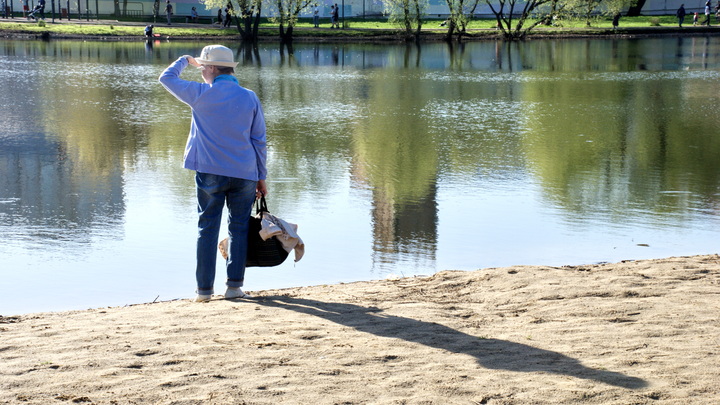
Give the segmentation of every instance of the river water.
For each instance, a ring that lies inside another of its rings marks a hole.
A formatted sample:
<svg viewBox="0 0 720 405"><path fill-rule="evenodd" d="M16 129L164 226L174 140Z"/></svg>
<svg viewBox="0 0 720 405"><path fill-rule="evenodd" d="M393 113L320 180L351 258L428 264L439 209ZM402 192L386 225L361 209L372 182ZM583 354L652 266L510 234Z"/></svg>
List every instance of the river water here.
<svg viewBox="0 0 720 405"><path fill-rule="evenodd" d="M428 274L447 269L467 270L520 264L557 266L717 252L719 228L720 130L717 125L720 70L720 41L717 36L653 39L536 40L522 43L482 42L451 46L443 43L418 45L296 44L292 52L271 43L254 49L227 42L242 62L236 74L241 84L259 94L268 122L270 211L298 226L307 247L304 259L274 268L248 268L245 289L256 290ZM1 40L0 45L0 129L0 315L124 305L194 296L194 240L197 227L192 173L180 167L189 124L189 109L171 96L157 83L158 74L179 55L198 55L205 42L137 42L25 41ZM219 261L216 291L223 293L224 272ZM201 81L197 69L187 69L183 77Z"/></svg>

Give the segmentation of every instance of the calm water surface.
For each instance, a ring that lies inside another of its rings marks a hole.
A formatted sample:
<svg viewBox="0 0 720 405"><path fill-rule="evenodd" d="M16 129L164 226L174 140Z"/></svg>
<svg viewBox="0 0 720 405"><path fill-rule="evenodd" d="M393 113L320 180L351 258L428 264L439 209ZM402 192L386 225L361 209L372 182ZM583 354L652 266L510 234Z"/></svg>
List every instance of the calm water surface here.
<svg viewBox="0 0 720 405"><path fill-rule="evenodd" d="M720 70L720 38L690 37L640 40L551 40L512 44L484 42L450 48L446 44L404 45L295 45L293 54L273 44L255 50L228 43L242 62L237 75L241 83L257 93L264 104L269 133L270 211L298 225L308 250L302 261L268 269L248 268L245 287L250 290L379 279L394 275L424 275L447 269L465 270L519 264L566 265L716 252L719 233L720 131L717 124ZM194 296L195 201L192 173L180 167L190 119L189 109L167 93L155 79L172 60L184 54L197 55L205 42L116 43L0 41L0 129L0 315L121 305ZM217 292L223 293L224 271L218 262ZM184 77L200 81L199 71L188 68Z"/></svg>

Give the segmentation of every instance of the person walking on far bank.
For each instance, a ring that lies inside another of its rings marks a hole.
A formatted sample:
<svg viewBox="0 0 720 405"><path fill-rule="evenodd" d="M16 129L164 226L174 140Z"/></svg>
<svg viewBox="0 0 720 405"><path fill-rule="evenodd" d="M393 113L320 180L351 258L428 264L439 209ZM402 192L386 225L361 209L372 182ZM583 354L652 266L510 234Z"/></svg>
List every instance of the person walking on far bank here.
<svg viewBox="0 0 720 405"><path fill-rule="evenodd" d="M34 20L37 20L36 14L40 14L40 19L45 19L45 17L44 10L46 5L46 1L44 0L39 0L37 4L34 8L32 12L28 14L28 19L31 18Z"/></svg>
<svg viewBox="0 0 720 405"><path fill-rule="evenodd" d="M232 21L232 17L233 9L232 5L229 1L228 4L225 9L225 18L223 23L223 27L230 27Z"/></svg>
<svg viewBox="0 0 720 405"><path fill-rule="evenodd" d="M705 22L704 23L705 25L710 26L710 1L707 1L705 4L705 8L704 10L706 18Z"/></svg>
<svg viewBox="0 0 720 405"><path fill-rule="evenodd" d="M166 5L165 10L167 18L167 25L171 25L171 17L173 13L173 7L171 4L170 0L166 0Z"/></svg>
<svg viewBox="0 0 720 405"><path fill-rule="evenodd" d="M339 7L337 3L334 6L335 13L333 18L333 22L335 26L335 28L339 29L339 18L340 16L339 11Z"/></svg>
<svg viewBox="0 0 720 405"><path fill-rule="evenodd" d="M266 180L267 170L266 128L263 111L259 100L255 93L240 86L233 74L237 63L233 61L233 51L221 45L211 45L203 48L200 57L182 56L165 69L158 79L166 89L180 101L190 106L192 113L189 135L184 153L184 167L195 171L195 178L199 218L196 251L196 273L197 291L196 302L209 301L214 292L215 268L218 249L218 239L224 205L228 206L228 257L226 261L227 276L225 298L248 298L241 288L244 284L249 219L254 201L267 193ZM181 73L189 64L198 67L205 83L180 79Z"/></svg>
<svg viewBox="0 0 720 405"><path fill-rule="evenodd" d="M682 28L682 25L684 21L684 19L686 15L686 11L684 7L684 4L681 4L681 5L678 10L677 9L676 15L678 19L679 27Z"/></svg>

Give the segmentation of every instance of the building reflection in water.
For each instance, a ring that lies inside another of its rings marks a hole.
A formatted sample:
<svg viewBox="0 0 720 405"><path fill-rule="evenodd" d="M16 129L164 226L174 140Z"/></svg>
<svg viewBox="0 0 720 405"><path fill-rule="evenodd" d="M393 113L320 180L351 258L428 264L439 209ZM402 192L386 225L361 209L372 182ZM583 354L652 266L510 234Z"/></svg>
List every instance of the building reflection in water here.
<svg viewBox="0 0 720 405"><path fill-rule="evenodd" d="M40 246L53 241L75 244L89 243L96 232L119 237L124 211L123 185L122 172L113 170L100 179L84 174L68 156L65 145L61 142L47 140L41 137L28 136L10 146L6 145L0 153L0 170L10 175L0 176L0 217L6 230L13 233L12 240L36 243Z"/></svg>
<svg viewBox="0 0 720 405"><path fill-rule="evenodd" d="M421 268L434 267L437 247L437 225L438 221L436 197L436 186L433 184L428 195L423 196L418 200L397 204L383 194L381 190L375 189L373 193L373 207L372 212L374 245L372 261L375 269L382 270L384 264L394 264L399 261Z"/></svg>

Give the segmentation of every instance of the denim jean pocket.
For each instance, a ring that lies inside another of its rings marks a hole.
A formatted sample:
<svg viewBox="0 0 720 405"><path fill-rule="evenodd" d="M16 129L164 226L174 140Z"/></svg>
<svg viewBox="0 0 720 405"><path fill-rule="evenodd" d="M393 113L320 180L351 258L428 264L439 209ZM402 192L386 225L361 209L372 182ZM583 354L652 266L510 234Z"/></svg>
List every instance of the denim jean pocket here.
<svg viewBox="0 0 720 405"><path fill-rule="evenodd" d="M196 182L197 186L201 188L208 187L213 187L217 186L220 182L220 176L214 174L210 174L206 173L196 172Z"/></svg>

